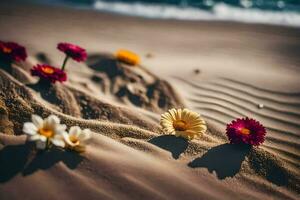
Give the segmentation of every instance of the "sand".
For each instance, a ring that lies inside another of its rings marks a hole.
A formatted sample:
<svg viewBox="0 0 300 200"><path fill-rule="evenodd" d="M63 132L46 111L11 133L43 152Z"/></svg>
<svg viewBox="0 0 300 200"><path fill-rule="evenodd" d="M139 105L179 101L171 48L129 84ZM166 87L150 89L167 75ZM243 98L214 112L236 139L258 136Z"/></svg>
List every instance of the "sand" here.
<svg viewBox="0 0 300 200"><path fill-rule="evenodd" d="M300 29L276 26L217 22L195 22L168 20L153 20L63 8L37 6L13 1L0 1L0 40L19 42L28 48L29 56L26 62L13 66L12 70L0 68L0 199L184 199L298 199L300 191L299 185L300 135L300 86L299 71ZM68 127L76 125L93 130L93 138L86 152L81 155L70 152L55 151L38 153L32 150L32 144L28 144L21 130L24 122L29 121L32 112L45 117L52 113L60 117ZM201 139L188 142L181 138L164 135L159 126L160 114L172 107L187 107L201 114L208 123L208 131ZM60 66L64 56L56 49L56 44L62 41L72 42L87 48L89 57L86 63L68 62L67 69L69 79L67 83L46 87L39 84L37 79L30 77L29 70L33 64L44 62ZM226 123L241 115L259 119L267 127L267 139L259 148L248 148L228 144L225 134ZM120 48L126 48L137 52L142 58L141 66L132 67L116 62L112 54Z"/></svg>

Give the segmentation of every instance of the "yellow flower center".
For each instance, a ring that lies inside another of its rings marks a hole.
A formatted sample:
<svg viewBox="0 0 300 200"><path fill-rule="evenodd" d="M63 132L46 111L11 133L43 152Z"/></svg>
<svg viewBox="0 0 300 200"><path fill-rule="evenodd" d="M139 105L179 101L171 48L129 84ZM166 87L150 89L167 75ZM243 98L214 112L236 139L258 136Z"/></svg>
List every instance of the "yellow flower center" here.
<svg viewBox="0 0 300 200"><path fill-rule="evenodd" d="M46 67L42 67L42 71L47 74L53 74L54 73L54 69L53 69L50 67L44 66Z"/></svg>
<svg viewBox="0 0 300 200"><path fill-rule="evenodd" d="M39 134L44 136L48 138L52 137L54 134L53 130L46 128L40 128L38 131Z"/></svg>
<svg viewBox="0 0 300 200"><path fill-rule="evenodd" d="M79 145L80 142L76 136L70 136L69 138L72 143L76 145Z"/></svg>
<svg viewBox="0 0 300 200"><path fill-rule="evenodd" d="M176 120L178 121L173 122L173 126L176 131L183 131L187 130L187 123L185 121L181 120Z"/></svg>
<svg viewBox="0 0 300 200"><path fill-rule="evenodd" d="M244 134L245 135L249 135L250 134L250 130L246 128L242 128L240 131L240 133Z"/></svg>
<svg viewBox="0 0 300 200"><path fill-rule="evenodd" d="M3 50L4 53L11 53L12 51L12 49L10 48L4 47Z"/></svg>

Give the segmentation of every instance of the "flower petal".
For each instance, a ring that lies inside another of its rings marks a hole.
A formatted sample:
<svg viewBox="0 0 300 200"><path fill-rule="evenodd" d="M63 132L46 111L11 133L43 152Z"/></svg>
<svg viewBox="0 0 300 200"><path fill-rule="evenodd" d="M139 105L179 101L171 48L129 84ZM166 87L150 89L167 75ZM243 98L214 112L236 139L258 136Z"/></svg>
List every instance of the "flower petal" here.
<svg viewBox="0 0 300 200"><path fill-rule="evenodd" d="M37 134L38 129L34 124L30 122L26 122L25 124L24 122L23 128L23 132L29 135L33 135Z"/></svg>
<svg viewBox="0 0 300 200"><path fill-rule="evenodd" d="M35 135L30 135L28 138L29 141L34 141L41 140L41 135L37 134Z"/></svg>
<svg viewBox="0 0 300 200"><path fill-rule="evenodd" d="M231 123L227 124L226 133L231 144L237 144L242 143L251 145L258 146L264 142L266 131L263 125L259 122L254 119L253 119L247 117L243 118L239 118L235 120L231 121Z"/></svg>
<svg viewBox="0 0 300 200"><path fill-rule="evenodd" d="M61 125L56 125L55 129L55 133L57 134L61 134L61 136L64 131L65 133L66 128L67 128L65 124L59 124Z"/></svg>
<svg viewBox="0 0 300 200"><path fill-rule="evenodd" d="M62 148L65 147L65 143L63 139L64 138L60 138L56 137L57 138L53 138L50 140L55 146L62 147Z"/></svg>
<svg viewBox="0 0 300 200"><path fill-rule="evenodd" d="M181 136L187 139L193 139L198 137L199 138L202 134L206 132L207 128L205 122L198 113L191 111L187 109L174 109L174 108L169 110L165 113L161 115L160 125L161 125L164 132L164 133L168 134L172 134L176 136ZM183 121L178 124L181 126L176 126L178 121Z"/></svg>
<svg viewBox="0 0 300 200"><path fill-rule="evenodd" d="M40 116L36 115L33 114L31 118L32 118L32 121L34 125L38 128L41 128L43 125L43 120Z"/></svg>
<svg viewBox="0 0 300 200"><path fill-rule="evenodd" d="M69 131L69 136L73 136L78 137L80 135L81 131L82 131L80 127L76 126L72 126Z"/></svg>
<svg viewBox="0 0 300 200"><path fill-rule="evenodd" d="M44 142L48 141L47 140L47 137L46 137L42 135L40 135L40 140Z"/></svg>
<svg viewBox="0 0 300 200"><path fill-rule="evenodd" d="M63 132L63 134L62 135L64 140L66 144L70 146L74 146L74 145L71 141L68 133L67 132Z"/></svg>
<svg viewBox="0 0 300 200"><path fill-rule="evenodd" d="M54 126L52 125L56 125L60 123L60 119L55 115L51 115L47 117L46 120L47 125Z"/></svg>

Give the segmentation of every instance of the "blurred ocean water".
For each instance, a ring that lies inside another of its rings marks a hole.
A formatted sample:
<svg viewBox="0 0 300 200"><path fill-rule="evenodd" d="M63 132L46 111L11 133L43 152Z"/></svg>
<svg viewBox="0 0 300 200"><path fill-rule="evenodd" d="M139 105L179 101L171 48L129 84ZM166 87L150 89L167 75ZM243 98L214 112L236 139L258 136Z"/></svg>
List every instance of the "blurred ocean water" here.
<svg viewBox="0 0 300 200"><path fill-rule="evenodd" d="M127 15L138 16L150 18L174 19L187 20L214 20L237 21L249 23L278 24L277 25L293 26L300 27L300 0L44 0L43 3L70 6L86 9L93 9L108 12L112 12Z"/></svg>

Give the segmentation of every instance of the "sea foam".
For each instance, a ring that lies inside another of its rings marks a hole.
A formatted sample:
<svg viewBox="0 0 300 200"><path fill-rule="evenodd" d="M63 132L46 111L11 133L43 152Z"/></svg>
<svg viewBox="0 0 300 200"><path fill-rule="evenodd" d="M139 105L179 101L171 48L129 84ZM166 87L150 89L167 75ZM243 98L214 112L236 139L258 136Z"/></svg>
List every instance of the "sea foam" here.
<svg viewBox="0 0 300 200"><path fill-rule="evenodd" d="M270 24L300 27L300 13L288 11L269 11L257 9L233 7L223 3L217 3L213 5L211 11L207 10L203 10L199 8L189 7L183 7L168 5L160 5L140 3L109 2L100 0L94 2L93 8L98 10L134 16L140 16L148 18L168 19L191 20L203 20L236 21L250 23L255 23Z"/></svg>

